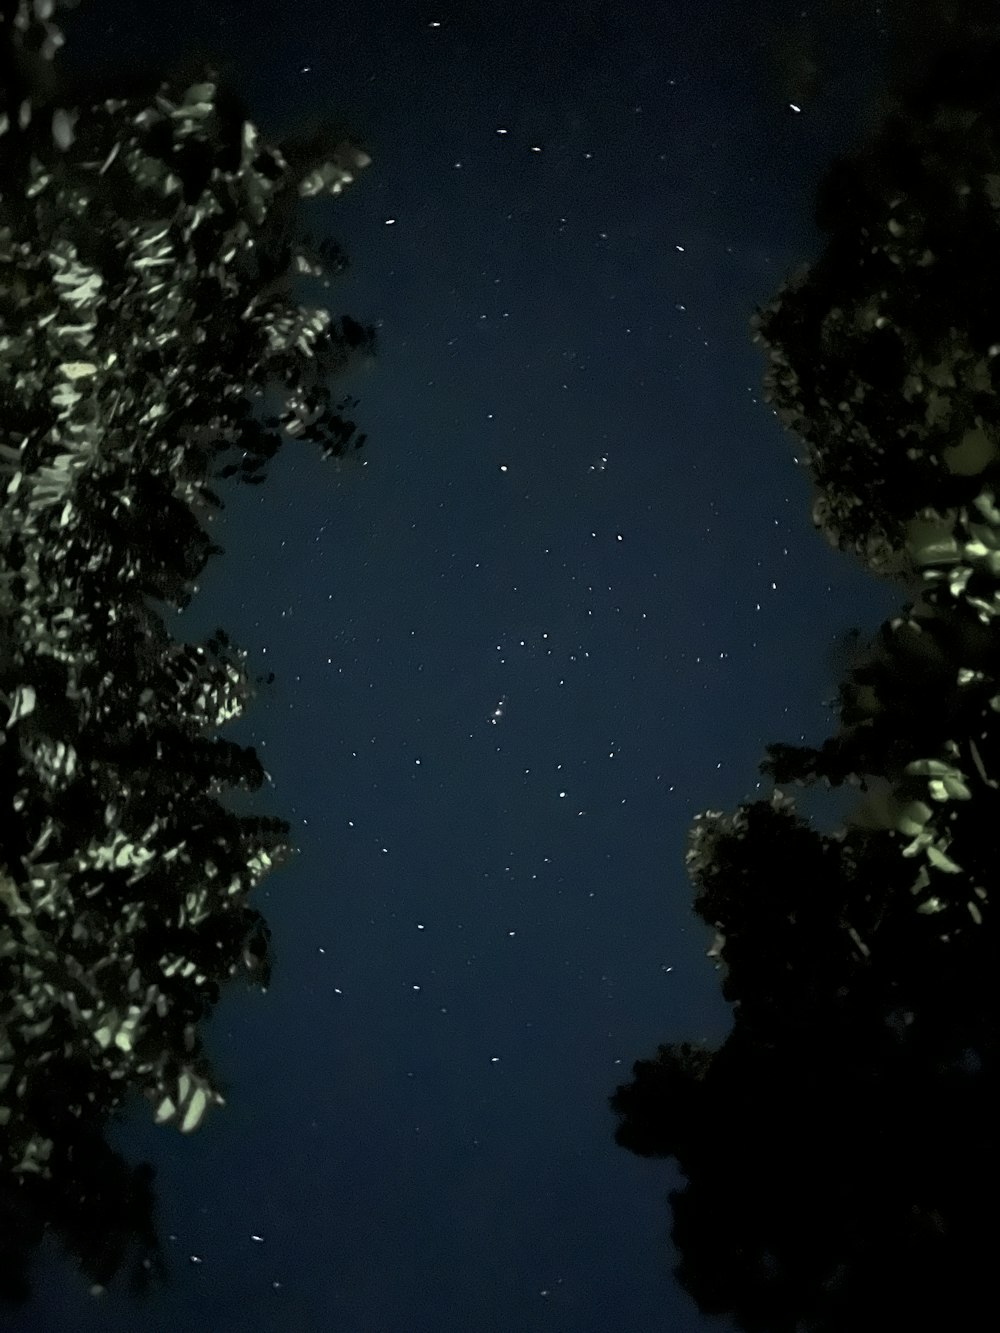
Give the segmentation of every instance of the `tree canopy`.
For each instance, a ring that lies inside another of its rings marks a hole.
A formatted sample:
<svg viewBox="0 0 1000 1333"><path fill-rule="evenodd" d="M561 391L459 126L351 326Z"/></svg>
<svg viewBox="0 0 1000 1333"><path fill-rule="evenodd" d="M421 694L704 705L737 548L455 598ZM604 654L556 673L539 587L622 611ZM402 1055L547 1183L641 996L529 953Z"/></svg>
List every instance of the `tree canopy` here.
<svg viewBox="0 0 1000 1333"><path fill-rule="evenodd" d="M107 1119L132 1094L147 1097L154 1120L190 1133L225 1093L203 1050L201 1024L232 977L266 987L271 965L268 923L249 902L256 886L294 852L284 819L234 815L216 799L225 788L258 789L266 775L255 752L214 734L255 697L243 652L220 629L202 646L173 641L157 607L185 607L210 556L221 554L203 524L223 502L210 483L229 478L258 484L284 440L310 440L330 459L363 447L347 397L335 403L328 383L375 349L374 329L293 299L294 277L342 271L347 262L336 243L298 235L300 202L341 192L371 160L363 145L333 121L269 146L211 64L168 76L147 96L110 87L75 103L51 70L62 42L53 0L18 0L0 18L0 556L0 1297L24 1300L31 1254L47 1229L58 1236L99 1292L131 1254L140 1281L159 1265L150 1167L129 1168L104 1141ZM278 416L254 416L254 402L276 386L286 402Z"/></svg>
<svg viewBox="0 0 1000 1333"><path fill-rule="evenodd" d="M674 1157L687 1183L671 1194L679 1278L705 1313L730 1315L742 1328L768 1333L885 1328L973 1327L991 1297L992 1203L997 1183L994 884L1000 768L1000 397L1000 91L995 78L1000 44L994 41L944 46L923 77L903 87L879 134L833 165L820 190L816 214L829 239L819 262L795 274L752 322L767 355L766 397L798 441L815 488L814 522L830 542L917 596L856 650L837 702L838 731L819 748L772 744L760 769L776 783L771 798L695 818L686 852L696 914L716 933L711 950L733 1009L733 1031L718 1051L685 1042L663 1044L612 1097L618 1142L639 1155ZM796 812L793 786L859 786L861 797L837 832L821 834Z"/></svg>

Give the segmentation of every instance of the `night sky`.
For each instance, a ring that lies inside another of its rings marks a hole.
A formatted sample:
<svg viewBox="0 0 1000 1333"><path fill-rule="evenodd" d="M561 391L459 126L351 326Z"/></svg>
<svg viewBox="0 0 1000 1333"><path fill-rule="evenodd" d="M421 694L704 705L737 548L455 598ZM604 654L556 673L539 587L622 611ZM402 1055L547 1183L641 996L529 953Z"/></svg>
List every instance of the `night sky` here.
<svg viewBox="0 0 1000 1333"><path fill-rule="evenodd" d="M329 289L305 279L299 298L379 327L378 357L342 383L369 442L340 468L289 440L260 488L229 486L211 535L227 552L211 562L191 609L166 621L176 635L199 641L220 625L248 652L251 674L276 673L245 718L221 734L257 749L273 783L232 806L289 818L299 854L253 896L274 930L275 974L266 995L234 982L207 1029L207 1047L229 1100L190 1138L154 1125L143 1101L112 1132L123 1153L153 1162L171 1283L142 1314L115 1288L97 1305L53 1251L35 1269L37 1296L10 1328L335 1333L589 1333L713 1328L674 1281L667 1191L681 1181L672 1163L641 1161L616 1146L608 1097L662 1041L723 1041L731 1023L683 865L687 830L695 814L768 794L756 768L768 741L819 743L834 729L835 640L854 624L870 631L904 602L813 531L809 480L761 393L764 353L750 342L749 318L823 242L811 219L815 187L833 155L852 146L870 114L884 39L875 1L828 23L798 0L382 4L378 15L332 0L136 3L91 0L62 18L67 68L169 61L199 43L224 57L265 137L332 112L368 145L374 162L342 198L302 205L303 226L344 243L353 268Z"/></svg>

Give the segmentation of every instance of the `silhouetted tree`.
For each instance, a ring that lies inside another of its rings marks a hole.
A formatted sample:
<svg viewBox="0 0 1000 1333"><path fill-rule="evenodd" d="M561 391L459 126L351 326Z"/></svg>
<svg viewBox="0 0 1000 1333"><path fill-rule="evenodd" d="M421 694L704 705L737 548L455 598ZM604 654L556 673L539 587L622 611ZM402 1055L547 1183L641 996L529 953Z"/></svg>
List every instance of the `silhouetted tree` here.
<svg viewBox="0 0 1000 1333"><path fill-rule="evenodd" d="M166 79L150 93L67 100L65 82L47 73L61 42L51 0L19 0L0 15L0 586L0 1297L25 1299L31 1255L46 1230L56 1234L99 1291L132 1254L138 1281L159 1270L151 1168L126 1165L103 1139L108 1118L135 1092L150 1100L157 1121L191 1132L224 1094L202 1048L201 1021L236 974L266 986L271 966L268 925L248 901L255 886L292 853L287 820L231 814L215 798L228 787L256 790L266 775L254 751L214 736L254 698L245 659L221 629L203 646L173 642L154 604L185 606L209 557L218 553L199 516L223 503L207 483L231 475L253 483L285 438L308 437L329 457L364 443L326 383L374 348L374 330L292 300L293 276L345 264L336 245L295 242L299 201L340 191L369 160L361 145L330 126L283 150L265 144L210 65ZM283 390L288 410L259 423L249 401L273 386Z"/></svg>
<svg viewBox="0 0 1000 1333"><path fill-rule="evenodd" d="M819 217L832 235L818 264L794 277L753 324L768 353L767 398L802 442L817 495L813 519L829 540L920 596L855 649L838 701L839 731L819 748L772 744L760 769L778 784L769 799L696 818L686 854L696 914L717 932L709 953L724 971L723 994L733 1005L733 1030L720 1050L664 1044L613 1097L618 1142L640 1155L674 1157L688 1183L671 1195L679 1278L705 1312L730 1315L745 1329L769 1333L837 1333L849 1329L976 1327L991 1302L997 1178L994 868L1000 855L1000 641L996 618L1000 612L1000 341L995 311L1000 307L1000 42L943 49L924 79L904 87L881 135L835 165L820 192ZM786 785L861 786L863 798L834 834L820 834L798 815Z"/></svg>

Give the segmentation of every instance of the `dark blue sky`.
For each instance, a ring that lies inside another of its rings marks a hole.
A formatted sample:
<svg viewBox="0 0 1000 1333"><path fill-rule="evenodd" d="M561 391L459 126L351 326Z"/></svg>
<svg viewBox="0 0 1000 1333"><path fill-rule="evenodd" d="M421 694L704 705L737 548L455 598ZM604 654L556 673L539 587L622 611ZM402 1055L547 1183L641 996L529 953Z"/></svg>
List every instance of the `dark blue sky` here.
<svg viewBox="0 0 1000 1333"><path fill-rule="evenodd" d="M303 206L304 226L342 241L354 267L329 290L303 282L300 299L379 324L379 358L347 382L368 447L340 471L289 441L261 488L229 489L212 533L227 553L213 562L190 611L167 622L194 640L222 625L275 682L226 738L256 746L273 781L248 807L291 819L300 855L256 896L274 931L274 983L265 996L233 987L209 1027L208 1047L230 1099L192 1138L152 1126L146 1102L114 1132L124 1152L154 1162L172 1284L142 1316L142 1329L189 1333L595 1333L712 1328L673 1281L666 1192L680 1181L671 1164L640 1161L616 1147L608 1096L661 1041L723 1039L730 1025L683 863L692 817L768 792L756 771L767 741L819 743L832 729L833 639L851 625L872 629L903 600L828 547L810 525L810 484L760 391L764 354L750 344L749 318L789 271L820 252L810 207L829 157L853 141L881 48L876 4L842 23L798 112L788 104L796 69L777 60L774 34L814 36L820 24L798 3L387 3L378 17L333 0L296 0L284 6L181 0L156 8L90 0L63 25L68 64L168 59L200 41L231 57L252 114L265 135L332 111L370 144L374 161L342 200ZM37 1272L39 1296L12 1329L135 1330L136 1310L113 1290L98 1309L51 1256Z"/></svg>

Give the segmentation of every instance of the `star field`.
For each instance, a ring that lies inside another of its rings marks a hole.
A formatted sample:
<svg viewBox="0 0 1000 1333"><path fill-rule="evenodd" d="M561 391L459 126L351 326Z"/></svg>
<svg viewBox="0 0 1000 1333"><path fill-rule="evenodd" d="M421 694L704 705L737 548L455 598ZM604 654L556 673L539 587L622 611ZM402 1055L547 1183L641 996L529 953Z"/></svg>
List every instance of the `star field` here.
<svg viewBox="0 0 1000 1333"><path fill-rule="evenodd" d="M833 104L788 106L768 74L759 17L737 3L704 5L392 6L374 16L341 4L176 3L136 32L123 2L94 3L67 23L67 56L121 60L205 41L230 54L263 135L333 110L369 144L373 161L340 200L303 207L304 226L342 241L353 266L329 287L302 279L302 298L379 327L379 355L343 385L369 443L337 469L291 440L260 487L227 490L211 536L225 548L172 632L196 640L221 624L274 681L225 738L257 747L271 782L231 804L289 818L300 855L264 884L259 903L274 930L275 970L269 993L226 995L212 1024L212 1057L230 1084L227 1109L183 1144L135 1118L120 1129L123 1146L154 1161L176 1282L154 1305L163 1327L458 1333L702 1327L670 1273L666 1163L639 1163L615 1147L607 1095L659 1041L721 1039L730 1021L684 871L685 834L694 814L762 793L757 765L769 740L818 742L828 733L832 638L851 624L871 628L899 604L812 531L809 481L762 395L763 358L750 342L749 316L821 243L809 215L815 180L852 125ZM132 1327L125 1303L102 1311L103 1330Z"/></svg>

